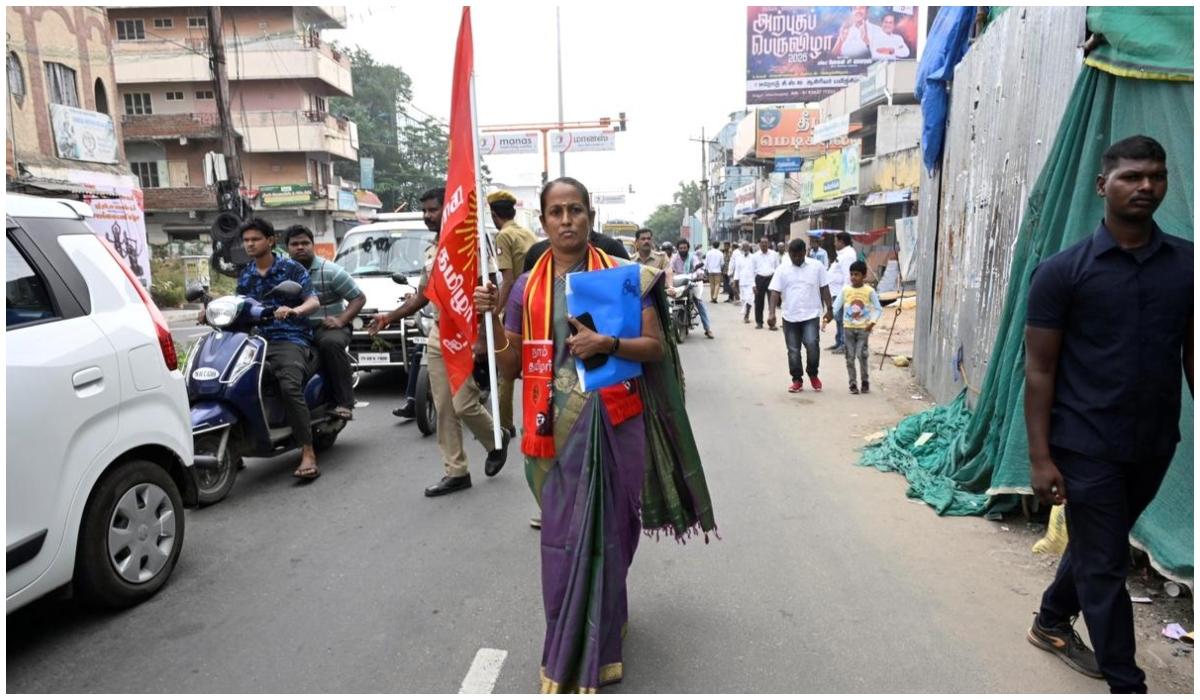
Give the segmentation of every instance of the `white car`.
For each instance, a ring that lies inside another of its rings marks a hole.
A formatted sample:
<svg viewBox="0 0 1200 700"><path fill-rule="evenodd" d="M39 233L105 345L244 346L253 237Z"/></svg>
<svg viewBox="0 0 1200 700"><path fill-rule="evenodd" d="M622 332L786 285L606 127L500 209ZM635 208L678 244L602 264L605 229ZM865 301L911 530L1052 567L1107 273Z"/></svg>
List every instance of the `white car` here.
<svg viewBox="0 0 1200 700"><path fill-rule="evenodd" d="M184 505L194 505L197 498L188 399L173 342L164 318L119 254L87 227L90 208L77 202L8 194L6 201L6 363L7 421L6 477L7 613L67 584L89 603L118 608L141 602L162 587L176 565L184 538Z"/></svg>

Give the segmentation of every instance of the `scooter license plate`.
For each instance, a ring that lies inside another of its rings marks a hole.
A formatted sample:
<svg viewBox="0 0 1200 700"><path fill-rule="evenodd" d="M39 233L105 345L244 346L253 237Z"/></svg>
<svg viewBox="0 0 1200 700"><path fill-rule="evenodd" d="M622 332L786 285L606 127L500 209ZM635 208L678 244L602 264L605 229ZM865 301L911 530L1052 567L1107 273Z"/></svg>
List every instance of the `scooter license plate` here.
<svg viewBox="0 0 1200 700"><path fill-rule="evenodd" d="M358 354L358 365L367 365L390 364L391 360L390 353L385 352L379 353L366 352Z"/></svg>
<svg viewBox="0 0 1200 700"><path fill-rule="evenodd" d="M409 340L416 345L427 345L428 341L427 337L421 336L414 337L410 337Z"/></svg>

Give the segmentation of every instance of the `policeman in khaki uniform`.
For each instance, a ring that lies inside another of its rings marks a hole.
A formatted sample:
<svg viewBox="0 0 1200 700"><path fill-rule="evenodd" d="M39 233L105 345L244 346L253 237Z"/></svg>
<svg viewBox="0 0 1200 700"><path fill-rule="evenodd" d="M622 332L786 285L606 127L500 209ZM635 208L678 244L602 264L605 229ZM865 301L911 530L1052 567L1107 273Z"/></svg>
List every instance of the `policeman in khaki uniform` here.
<svg viewBox="0 0 1200 700"><path fill-rule="evenodd" d="M501 190L489 194L487 198L493 223L499 231L495 239L496 253L496 267L503 276L499 294L499 308L505 308L511 289L517 278L522 272L527 251L538 241L532 232L516 223L515 218L516 197L509 192ZM501 428L511 436L516 436L513 412L514 381L500 377L499 382L499 415Z"/></svg>

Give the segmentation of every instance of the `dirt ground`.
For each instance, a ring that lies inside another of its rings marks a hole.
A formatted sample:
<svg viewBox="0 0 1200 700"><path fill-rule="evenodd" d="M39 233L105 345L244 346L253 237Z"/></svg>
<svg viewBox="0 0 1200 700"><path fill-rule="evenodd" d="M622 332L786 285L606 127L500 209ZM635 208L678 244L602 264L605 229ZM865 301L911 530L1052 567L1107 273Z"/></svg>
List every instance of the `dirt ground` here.
<svg viewBox="0 0 1200 700"><path fill-rule="evenodd" d="M1134 604L1137 631L1138 661L1147 674L1152 692L1192 693L1194 686L1193 645L1163 637L1162 629L1170 623L1178 623L1191 632L1194 624L1193 600L1186 588L1179 597L1170 597L1164 590L1165 579L1149 565L1144 554L1134 551L1136 568L1127 581L1131 596L1152 598L1150 604ZM904 308L899 315L889 305L872 335L872 371L878 367L889 332L894 329L883 369L873 377L872 384L901 415L908 415L934 405L914 379L910 368L897 368L890 359L898 355L912 358L916 308ZM990 552L991 558L1011 564L1013 573L1012 591L1029 598L1030 605L1035 610L1043 588L1052 578L1058 562L1058 556L1032 554L1031 548L1045 533L1044 510L1040 521L1036 513L1031 519L1020 513L1008 516L1005 520L986 523L996 536ZM1081 623L1076 626L1086 638L1085 625ZM880 475L895 478L901 486L904 480L896 475ZM879 430L891 427L893 423L879 425Z"/></svg>

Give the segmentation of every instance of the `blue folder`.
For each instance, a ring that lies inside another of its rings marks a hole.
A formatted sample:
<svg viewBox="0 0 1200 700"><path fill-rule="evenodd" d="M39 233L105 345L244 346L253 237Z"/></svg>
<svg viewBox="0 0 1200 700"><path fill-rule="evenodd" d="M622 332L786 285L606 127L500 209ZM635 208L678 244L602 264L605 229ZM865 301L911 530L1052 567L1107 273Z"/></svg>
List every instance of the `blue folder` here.
<svg viewBox="0 0 1200 700"><path fill-rule="evenodd" d="M640 265L628 264L607 269L567 274L566 279L566 297L568 313L574 318L590 312L598 333L621 338L636 338L641 336L641 306ZM641 363L615 357L610 355L602 366L591 370L586 369L580 359L575 360L583 391L593 391L641 376L642 370Z"/></svg>

